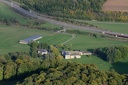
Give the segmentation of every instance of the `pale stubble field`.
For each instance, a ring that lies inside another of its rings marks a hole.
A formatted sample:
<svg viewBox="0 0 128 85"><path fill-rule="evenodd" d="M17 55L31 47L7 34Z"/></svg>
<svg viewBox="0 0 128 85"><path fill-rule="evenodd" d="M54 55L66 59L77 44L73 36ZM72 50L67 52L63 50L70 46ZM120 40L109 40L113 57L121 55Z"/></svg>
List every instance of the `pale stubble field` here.
<svg viewBox="0 0 128 85"><path fill-rule="evenodd" d="M128 0L107 0L104 4L102 10L105 11L115 11L128 12Z"/></svg>

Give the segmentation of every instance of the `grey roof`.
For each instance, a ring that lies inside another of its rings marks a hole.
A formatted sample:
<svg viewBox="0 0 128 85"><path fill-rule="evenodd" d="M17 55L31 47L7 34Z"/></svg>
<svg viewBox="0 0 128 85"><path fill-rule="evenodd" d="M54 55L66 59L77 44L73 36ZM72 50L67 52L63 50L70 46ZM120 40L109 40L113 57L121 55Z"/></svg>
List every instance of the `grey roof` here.
<svg viewBox="0 0 128 85"><path fill-rule="evenodd" d="M39 50L37 51L43 52L47 52L47 50Z"/></svg>
<svg viewBox="0 0 128 85"><path fill-rule="evenodd" d="M34 40L35 39L42 37L43 36L37 35L34 36L21 40L28 43Z"/></svg>
<svg viewBox="0 0 128 85"><path fill-rule="evenodd" d="M64 52L64 55L69 55L69 52Z"/></svg>

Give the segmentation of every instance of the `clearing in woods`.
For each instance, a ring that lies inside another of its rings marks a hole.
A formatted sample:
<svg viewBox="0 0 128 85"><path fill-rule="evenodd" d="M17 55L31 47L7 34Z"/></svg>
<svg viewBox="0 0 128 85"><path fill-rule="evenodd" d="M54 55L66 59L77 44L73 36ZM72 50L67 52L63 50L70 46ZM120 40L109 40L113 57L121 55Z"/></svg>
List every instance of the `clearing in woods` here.
<svg viewBox="0 0 128 85"><path fill-rule="evenodd" d="M105 11L115 11L128 12L128 0L107 0L104 4L102 10Z"/></svg>

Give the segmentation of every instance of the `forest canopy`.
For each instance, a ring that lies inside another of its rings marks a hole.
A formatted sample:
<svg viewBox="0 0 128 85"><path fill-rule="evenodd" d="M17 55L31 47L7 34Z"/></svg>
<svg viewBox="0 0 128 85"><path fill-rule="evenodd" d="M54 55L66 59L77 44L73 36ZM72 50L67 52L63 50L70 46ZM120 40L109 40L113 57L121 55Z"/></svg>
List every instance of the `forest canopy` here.
<svg viewBox="0 0 128 85"><path fill-rule="evenodd" d="M120 21L127 22L128 20L128 13L126 12L113 12L109 11L105 12L102 11L102 7L106 0L14 0L19 2L21 3L21 7L22 7L27 10L28 10L32 9L44 14L46 14L52 16L67 18L80 19L92 20L107 21Z"/></svg>
<svg viewBox="0 0 128 85"><path fill-rule="evenodd" d="M40 73L38 74L34 74L26 78L25 78L23 82L16 85L122 85L126 84L125 80L126 76L122 75L119 74L114 71L109 72L103 71L98 70L98 69L95 65L91 64L87 65L89 64L84 65L86 64L71 63L69 62L66 63L62 62L58 64L56 64L56 66L51 68L40 71Z"/></svg>

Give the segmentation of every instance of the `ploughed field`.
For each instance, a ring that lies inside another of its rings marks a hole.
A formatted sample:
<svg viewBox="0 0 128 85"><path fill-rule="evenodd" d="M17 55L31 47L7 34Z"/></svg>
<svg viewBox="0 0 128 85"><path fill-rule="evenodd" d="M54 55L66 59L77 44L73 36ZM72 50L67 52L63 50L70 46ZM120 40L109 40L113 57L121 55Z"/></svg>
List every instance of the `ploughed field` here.
<svg viewBox="0 0 128 85"><path fill-rule="evenodd" d="M104 4L102 10L105 11L115 11L128 12L128 0L107 0Z"/></svg>

